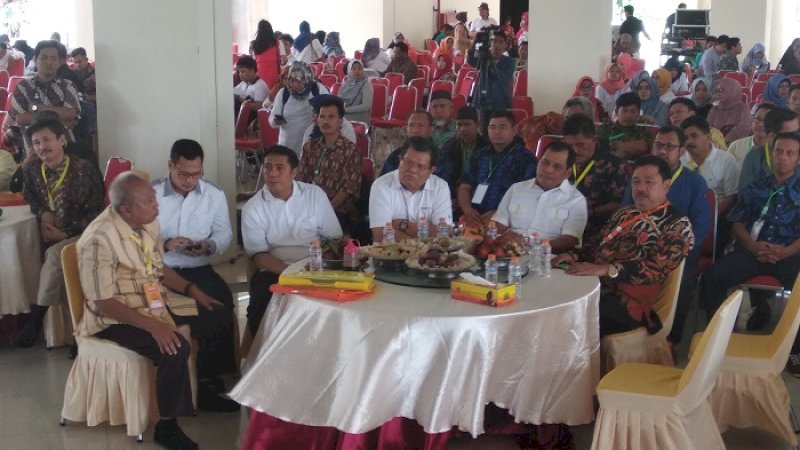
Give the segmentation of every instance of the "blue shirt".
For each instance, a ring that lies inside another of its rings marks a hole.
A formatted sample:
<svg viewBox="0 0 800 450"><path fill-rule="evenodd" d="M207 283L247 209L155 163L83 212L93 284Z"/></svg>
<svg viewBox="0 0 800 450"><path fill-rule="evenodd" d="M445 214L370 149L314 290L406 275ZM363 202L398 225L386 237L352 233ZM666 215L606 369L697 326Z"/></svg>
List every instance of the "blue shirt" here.
<svg viewBox="0 0 800 450"><path fill-rule="evenodd" d="M778 191L769 203L769 207L764 218L764 225L757 240L785 246L791 244L800 237L800 182L796 174L783 183L783 189L775 185L773 177L760 179L739 193L738 202L728 215L727 219L732 222L743 223L749 231L752 227L753 223L759 219L762 208L766 205L771 193Z"/></svg>
<svg viewBox="0 0 800 450"><path fill-rule="evenodd" d="M497 209L500 202L508 189L515 183L533 178L536 173L536 160L532 152L526 149L521 142L515 141L502 152L495 152L491 144L474 152L469 161L464 174L458 184L470 184L472 196L477 186L484 183L488 183L488 188L481 203L472 205L480 214Z"/></svg>
<svg viewBox="0 0 800 450"><path fill-rule="evenodd" d="M698 248L702 244L710 229L711 223L711 213L709 203L706 195L709 189L704 178L699 174L684 167L681 173L670 187L667 197L674 208L681 214L689 218ZM631 185L629 184L626 189L625 195L622 204L623 206L632 205Z"/></svg>
<svg viewBox="0 0 800 450"><path fill-rule="evenodd" d="M738 187L739 192L751 185L756 181L772 177L772 170L766 160L764 146L754 146L746 155L742 165ZM800 166L796 170L796 174L800 174Z"/></svg>
<svg viewBox="0 0 800 450"><path fill-rule="evenodd" d="M487 69L487 79L484 84L478 76L475 80L477 84L475 104L486 110L493 111L511 109L512 103L511 81L515 70L515 62L513 58L503 55L497 60L491 60ZM484 93L480 87L485 87L485 95Z"/></svg>

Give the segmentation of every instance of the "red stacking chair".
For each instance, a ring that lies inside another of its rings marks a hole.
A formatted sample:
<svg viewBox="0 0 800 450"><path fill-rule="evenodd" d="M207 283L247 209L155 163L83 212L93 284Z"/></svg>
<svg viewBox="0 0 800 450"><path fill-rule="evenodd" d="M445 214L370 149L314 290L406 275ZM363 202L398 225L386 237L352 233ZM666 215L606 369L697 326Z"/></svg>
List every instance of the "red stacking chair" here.
<svg viewBox="0 0 800 450"><path fill-rule="evenodd" d="M342 84L341 82L337 82L333 84L329 90L331 95L338 96L338 94L341 88Z"/></svg>
<svg viewBox="0 0 800 450"><path fill-rule="evenodd" d="M107 163L103 180L104 182L106 194L105 195L105 204L108 205L110 204L108 193L111 184L118 175L122 173L133 169L134 167L132 161L126 158L116 156L118 157L111 157Z"/></svg>
<svg viewBox="0 0 800 450"><path fill-rule="evenodd" d="M235 127L235 148L238 150L255 150L261 148L261 139L257 136L248 135L247 131L249 123L249 119L253 110L260 107L260 104L256 102L243 102L237 116Z"/></svg>
<svg viewBox="0 0 800 450"><path fill-rule="evenodd" d="M766 81L761 81L757 80L751 85L750 98L755 99L762 95L766 87L767 83Z"/></svg>
<svg viewBox="0 0 800 450"><path fill-rule="evenodd" d="M6 105L9 95L8 91L4 88L0 88L0 105Z"/></svg>
<svg viewBox="0 0 800 450"><path fill-rule="evenodd" d="M800 83L800 74L792 74L788 76L789 80L790 78L791 84L796 84Z"/></svg>
<svg viewBox="0 0 800 450"><path fill-rule="evenodd" d="M454 58L453 62L456 67L462 67L464 63L465 59L463 55L456 55Z"/></svg>
<svg viewBox="0 0 800 450"><path fill-rule="evenodd" d="M416 103L417 107L421 107L423 105L423 101L426 87L425 79L421 78L415 78L409 82L408 87L414 87L417 91L417 98Z"/></svg>
<svg viewBox="0 0 800 450"><path fill-rule="evenodd" d="M334 67L335 74L340 78L338 79L343 80L346 75L345 70L346 72L347 62L342 61L337 63L336 63Z"/></svg>
<svg viewBox="0 0 800 450"><path fill-rule="evenodd" d="M360 60L362 55L362 51L358 50L357 49L354 53L354 59L356 59Z"/></svg>
<svg viewBox="0 0 800 450"><path fill-rule="evenodd" d="M259 131L261 138L261 146L265 149L269 148L278 144L279 133L279 129L271 127L269 123L269 118L271 111L264 109L260 109L257 114L258 117Z"/></svg>
<svg viewBox="0 0 800 450"><path fill-rule="evenodd" d="M518 124L529 117L527 112L525 110L521 109L513 109L512 107L511 111L514 116L515 119L515 123Z"/></svg>
<svg viewBox="0 0 800 450"><path fill-rule="evenodd" d="M731 71L729 72L724 72L722 75L723 78L727 78L736 80L743 87L747 86L747 75L743 72L737 72Z"/></svg>
<svg viewBox="0 0 800 450"><path fill-rule="evenodd" d="M336 55L330 57L331 61L331 63L334 67L341 62L345 61L347 58L343 55Z"/></svg>
<svg viewBox="0 0 800 450"><path fill-rule="evenodd" d="M319 77L323 72L325 67L324 63L320 62L313 62L308 64L310 66L315 77Z"/></svg>
<svg viewBox="0 0 800 450"><path fill-rule="evenodd" d="M18 76L22 77L24 74L25 62L24 58L17 59L9 58L7 67L6 71L7 70L10 76Z"/></svg>
<svg viewBox="0 0 800 450"><path fill-rule="evenodd" d="M745 87L742 87L742 101L747 104L748 103L750 103L750 98L749 89Z"/></svg>
<svg viewBox="0 0 800 450"><path fill-rule="evenodd" d="M352 121L351 124L356 135L362 134L366 135L368 131L368 126L366 123L358 121Z"/></svg>
<svg viewBox="0 0 800 450"><path fill-rule="evenodd" d="M695 272L695 276L699 276L712 266L716 258L716 234L718 218L718 204L713 190L709 189L706 196L709 203L709 207L711 215L710 227L709 232L701 244L699 258Z"/></svg>
<svg viewBox="0 0 800 450"><path fill-rule="evenodd" d="M425 51L418 51L417 55L416 64L419 66L427 66L430 68L434 63L431 52Z"/></svg>
<svg viewBox="0 0 800 450"><path fill-rule="evenodd" d="M8 91L9 93L13 93L16 86L21 80L25 79L25 77L21 76L16 76L12 75L9 79L8 84Z"/></svg>
<svg viewBox="0 0 800 450"><path fill-rule="evenodd" d="M438 47L438 45L435 40L431 39L427 39L429 40L426 40L427 44L427 47L430 52L435 52Z"/></svg>
<svg viewBox="0 0 800 450"><path fill-rule="evenodd" d="M527 71L525 70L514 71L513 81L512 96L527 96Z"/></svg>
<svg viewBox="0 0 800 450"><path fill-rule="evenodd" d="M388 118L384 119L373 118L371 126L382 128L399 128L405 126L408 118L412 112L418 108L417 101L418 94L416 88L408 86L399 86L395 89L390 107ZM377 96L373 94L373 99Z"/></svg>
<svg viewBox="0 0 800 450"><path fill-rule="evenodd" d="M768 82L770 78L778 74L780 72L774 72L770 71L768 72L759 74L754 81L755 83L756 81L763 82Z"/></svg>
<svg viewBox="0 0 800 450"><path fill-rule="evenodd" d="M452 117L455 119L458 110L463 107L466 106L466 99L465 95L457 94L453 96L453 100Z"/></svg>
<svg viewBox="0 0 800 450"><path fill-rule="evenodd" d="M389 84L389 80L385 78L369 78L370 83L374 86L377 84L382 86L388 90Z"/></svg>
<svg viewBox="0 0 800 450"><path fill-rule="evenodd" d="M425 85L426 87L430 86L431 82L430 81L430 67L429 67L425 65L419 65L418 67L417 78L423 78L425 81Z"/></svg>
<svg viewBox="0 0 800 450"><path fill-rule="evenodd" d="M8 84L10 76L8 72L4 70L0 72L0 87L8 87Z"/></svg>
<svg viewBox="0 0 800 450"><path fill-rule="evenodd" d="M388 92L393 93L397 87L404 84L404 79L403 74L391 72L387 72L384 77L388 80Z"/></svg>
<svg viewBox="0 0 800 450"><path fill-rule="evenodd" d="M231 47L232 53L237 54L238 54L238 50L239 48L238 43L232 43Z"/></svg>
<svg viewBox="0 0 800 450"><path fill-rule="evenodd" d="M386 116L387 104L387 89L385 85L381 83L373 83L373 93L371 111L370 116L372 125L376 119L382 119Z"/></svg>
<svg viewBox="0 0 800 450"><path fill-rule="evenodd" d="M563 139L563 136L559 135L544 135L538 140L535 151L535 158L540 159L544 151L551 143L555 141L559 141Z"/></svg>
<svg viewBox="0 0 800 450"><path fill-rule="evenodd" d="M339 81L339 80L337 76L333 74L321 74L318 78L321 83L330 91L333 85Z"/></svg>
<svg viewBox="0 0 800 450"><path fill-rule="evenodd" d="M470 77L474 78L475 74L475 70L463 67L458 71L455 83L455 91L461 93L461 87L465 78Z"/></svg>
<svg viewBox="0 0 800 450"><path fill-rule="evenodd" d="M533 116L534 110L534 106L533 101L530 97L526 96L513 96L512 99L512 109L520 109L525 111L529 117Z"/></svg>
<svg viewBox="0 0 800 450"><path fill-rule="evenodd" d="M431 93L442 90L446 91L452 96L455 90L455 84L451 81L437 80L432 83L430 90Z"/></svg>
<svg viewBox="0 0 800 450"><path fill-rule="evenodd" d="M457 87L456 93L463 95L467 98L472 94L473 85L474 81L473 77L469 76L464 78L461 82L460 87Z"/></svg>

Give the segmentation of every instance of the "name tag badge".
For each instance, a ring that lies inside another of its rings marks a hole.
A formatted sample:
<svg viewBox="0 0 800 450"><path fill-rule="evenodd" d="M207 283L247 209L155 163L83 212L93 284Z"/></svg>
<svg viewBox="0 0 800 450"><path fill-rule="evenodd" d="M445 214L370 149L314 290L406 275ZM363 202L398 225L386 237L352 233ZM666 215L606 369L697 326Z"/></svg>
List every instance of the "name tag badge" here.
<svg viewBox="0 0 800 450"><path fill-rule="evenodd" d="M160 288L160 283L156 281L152 282L147 282L143 283L143 288L145 296L148 306L148 308L154 310L158 309L162 309L165 307Z"/></svg>
<svg viewBox="0 0 800 450"><path fill-rule="evenodd" d="M471 201L474 204L481 204L483 201L488 189L489 185L488 183L482 183L477 186Z"/></svg>

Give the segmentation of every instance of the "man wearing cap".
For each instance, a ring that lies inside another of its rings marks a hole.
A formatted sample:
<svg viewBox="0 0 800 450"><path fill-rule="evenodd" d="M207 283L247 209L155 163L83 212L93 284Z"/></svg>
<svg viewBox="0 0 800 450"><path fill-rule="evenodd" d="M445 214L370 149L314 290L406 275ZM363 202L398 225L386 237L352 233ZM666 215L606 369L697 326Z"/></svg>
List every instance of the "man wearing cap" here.
<svg viewBox="0 0 800 450"><path fill-rule="evenodd" d="M451 119L452 113L452 99L450 93L443 90L432 92L430 100L429 109L434 121L434 129L431 138L437 149L441 149L444 143L455 136L456 128L455 121Z"/></svg>
<svg viewBox="0 0 800 450"><path fill-rule="evenodd" d="M480 18L473 21L470 25L470 35L473 39L477 32L482 30L483 28L491 26L499 26L496 20L489 17L489 7L487 3L483 2L478 7Z"/></svg>
<svg viewBox="0 0 800 450"><path fill-rule="evenodd" d="M471 156L475 150L486 146L490 143L484 136L478 133L479 125L478 111L474 108L469 106L464 106L457 111L455 122L456 125L455 136L444 143L441 149L441 156L449 160L452 172L450 179L446 180L450 186L452 195L455 196L457 192L458 180L463 176Z"/></svg>

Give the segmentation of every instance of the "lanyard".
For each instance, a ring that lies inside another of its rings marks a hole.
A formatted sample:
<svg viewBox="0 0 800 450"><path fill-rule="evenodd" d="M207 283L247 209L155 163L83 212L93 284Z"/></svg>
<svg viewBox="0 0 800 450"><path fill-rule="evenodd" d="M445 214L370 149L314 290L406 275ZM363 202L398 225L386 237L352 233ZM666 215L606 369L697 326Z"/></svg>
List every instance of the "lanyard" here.
<svg viewBox="0 0 800 450"><path fill-rule="evenodd" d="M145 261L146 271L147 276L152 279L154 275L154 261L150 249L136 233L132 233L129 238L142 250Z"/></svg>
<svg viewBox="0 0 800 450"><path fill-rule="evenodd" d="M701 165L697 165L693 160L690 160L690 167L692 170L699 174L702 174L702 163ZM692 165L695 167L691 167Z"/></svg>
<svg viewBox="0 0 800 450"><path fill-rule="evenodd" d="M321 170L321 166L323 162L326 157L328 150L332 148L336 145L336 142L335 142L331 144L326 143L323 148L321 152L320 157L316 165L316 167L314 171L314 175L315 177L319 175Z"/></svg>
<svg viewBox="0 0 800 450"><path fill-rule="evenodd" d="M679 169L672 175L671 180L671 184L674 184L675 182L679 177L684 167L682 164Z"/></svg>
<svg viewBox="0 0 800 450"><path fill-rule="evenodd" d="M41 165L41 172L48 198L48 203L51 210L55 210L55 205L54 194L61 188L69 168L70 164L70 157L65 155L65 165L64 169L59 177L56 182L52 190L50 189L48 181L46 177L45 170L45 165L43 162Z"/></svg>
<svg viewBox="0 0 800 450"><path fill-rule="evenodd" d="M491 178L494 171L494 166L493 161L495 160L491 157L494 156L490 154L489 161L489 172L486 180L487 184ZM511 153L512 153L512 149L509 149L503 157L498 164L499 168Z"/></svg>
<svg viewBox="0 0 800 450"><path fill-rule="evenodd" d="M786 186L782 186L778 189L771 190L767 200L765 204L760 213L760 214L759 220L761 220L765 217L767 213L772 200L775 196L776 195L781 192L784 191L785 187Z"/></svg>
<svg viewBox="0 0 800 450"><path fill-rule="evenodd" d="M765 160L770 172L772 172L772 165L769 153L769 142L765 143L764 150Z"/></svg>
<svg viewBox="0 0 800 450"><path fill-rule="evenodd" d="M593 166L595 164L595 160L592 160L578 176L577 172L577 165L575 164L572 165L573 176L575 179L573 186L578 186L582 181Z"/></svg>
<svg viewBox="0 0 800 450"><path fill-rule="evenodd" d="M636 222L653 214L661 210L667 208L670 204L669 200L665 202L665 203L649 211L641 212L635 216L627 220L613 229L602 241L602 244L605 244L612 240L621 233L621 232L630 227Z"/></svg>

